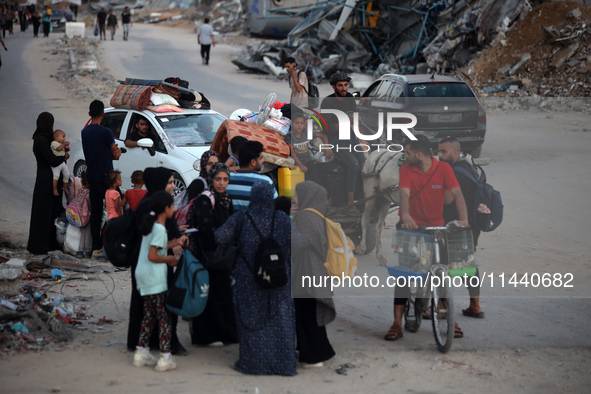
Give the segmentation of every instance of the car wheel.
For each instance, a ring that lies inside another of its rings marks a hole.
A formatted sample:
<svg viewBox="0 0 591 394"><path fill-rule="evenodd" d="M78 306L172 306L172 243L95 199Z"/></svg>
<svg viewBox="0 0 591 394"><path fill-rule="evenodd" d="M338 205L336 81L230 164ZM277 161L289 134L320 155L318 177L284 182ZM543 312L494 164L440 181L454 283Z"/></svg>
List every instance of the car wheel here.
<svg viewBox="0 0 591 394"><path fill-rule="evenodd" d="M479 158L481 154L482 150L482 145L479 146L479 147L471 151L470 153L473 158Z"/></svg>
<svg viewBox="0 0 591 394"><path fill-rule="evenodd" d="M73 174L74 172L74 176L79 177L81 177L82 173L86 172L87 170L87 166L85 161L84 160L80 160L75 164Z"/></svg>
<svg viewBox="0 0 591 394"><path fill-rule="evenodd" d="M174 172L173 173L174 180L175 186L175 188L173 192L173 197L177 196L182 192L186 190L186 186L182 178L178 173Z"/></svg>

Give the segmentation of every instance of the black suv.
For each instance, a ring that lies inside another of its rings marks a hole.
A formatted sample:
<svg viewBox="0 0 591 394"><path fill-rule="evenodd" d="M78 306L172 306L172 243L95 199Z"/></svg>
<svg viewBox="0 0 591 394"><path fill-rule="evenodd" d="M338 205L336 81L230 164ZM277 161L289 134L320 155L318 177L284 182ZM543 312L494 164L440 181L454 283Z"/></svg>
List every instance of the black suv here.
<svg viewBox="0 0 591 394"><path fill-rule="evenodd" d="M385 74L369 86L359 101L358 107L363 123L370 129L367 133L374 134L378 131L380 112L382 116L383 135L386 136L386 113L404 112L413 114L417 119L417 123L412 132L416 135L422 134L428 137L436 149L438 141L445 137L454 137L458 139L464 153L469 153L474 157L480 157L486 131L486 112L471 89L459 76L429 75L407 75ZM403 134L399 131L393 136L394 140L401 138ZM401 121L391 123L403 123Z"/></svg>

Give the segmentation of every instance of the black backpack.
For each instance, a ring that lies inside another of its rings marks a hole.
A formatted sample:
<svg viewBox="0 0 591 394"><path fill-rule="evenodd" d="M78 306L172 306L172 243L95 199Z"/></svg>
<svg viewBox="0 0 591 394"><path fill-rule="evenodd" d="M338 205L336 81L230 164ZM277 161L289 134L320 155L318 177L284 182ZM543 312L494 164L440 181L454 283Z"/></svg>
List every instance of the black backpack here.
<svg viewBox="0 0 591 394"><path fill-rule="evenodd" d="M135 220L136 216L134 213L128 213L112 219L107 223L104 234L104 245L105 251L111 263L117 267L130 267L132 260L131 258L137 245L138 239L142 240L138 235L138 227Z"/></svg>
<svg viewBox="0 0 591 394"><path fill-rule="evenodd" d="M274 227L275 212L273 213L271 229L269 236L265 238L258 229L253 219L248 212L246 214L251 222L261 241L255 255L255 262L252 270L255 277L255 281L264 289L272 289L284 286L288 281L284 254L276 240L271 237L273 237Z"/></svg>
<svg viewBox="0 0 591 394"><path fill-rule="evenodd" d="M308 96L309 106L312 108L316 108L319 104L319 91L316 85L315 85L311 82L309 77L307 78L308 82L308 87L303 87L304 91L306 92ZM299 70L296 77L299 79L300 72L304 72L301 70Z"/></svg>
<svg viewBox="0 0 591 394"><path fill-rule="evenodd" d="M503 205L500 193L494 189L491 185L487 183L486 176L482 168L474 164L471 172L461 167L455 167L454 170L464 175L475 184L474 201L466 201L468 213L471 220L470 226L485 232L489 232L494 230L501 224L503 217ZM482 209L479 210L480 204L484 204L490 212L482 212ZM475 170L477 168L480 175L478 176Z"/></svg>

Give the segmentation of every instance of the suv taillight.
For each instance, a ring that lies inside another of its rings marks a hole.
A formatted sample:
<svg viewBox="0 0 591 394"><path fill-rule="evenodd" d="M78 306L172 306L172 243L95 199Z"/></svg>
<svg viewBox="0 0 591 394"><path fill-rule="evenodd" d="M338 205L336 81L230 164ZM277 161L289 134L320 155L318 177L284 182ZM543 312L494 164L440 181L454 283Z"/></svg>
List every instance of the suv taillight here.
<svg viewBox="0 0 591 394"><path fill-rule="evenodd" d="M484 108L479 102L478 104L478 116L477 120L480 121L486 121L486 113Z"/></svg>

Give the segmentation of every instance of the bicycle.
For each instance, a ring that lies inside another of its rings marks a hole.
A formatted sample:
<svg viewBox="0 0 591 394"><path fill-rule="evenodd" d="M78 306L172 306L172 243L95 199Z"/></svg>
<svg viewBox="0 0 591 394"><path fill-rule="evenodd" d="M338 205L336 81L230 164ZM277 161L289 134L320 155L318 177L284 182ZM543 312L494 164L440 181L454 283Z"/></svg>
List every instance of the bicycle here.
<svg viewBox="0 0 591 394"><path fill-rule="evenodd" d="M391 246L398 255L398 266L388 265L389 275L406 278L410 294L407 300L404 313L405 329L410 332L417 332L421 326L423 312L431 310L433 332L438 350L443 353L448 352L453 344L455 324L453 313L454 304L452 286L452 276L474 275L476 270L474 263L474 248L471 229L451 225L442 227L419 227L417 231L403 230L395 230Z"/></svg>

